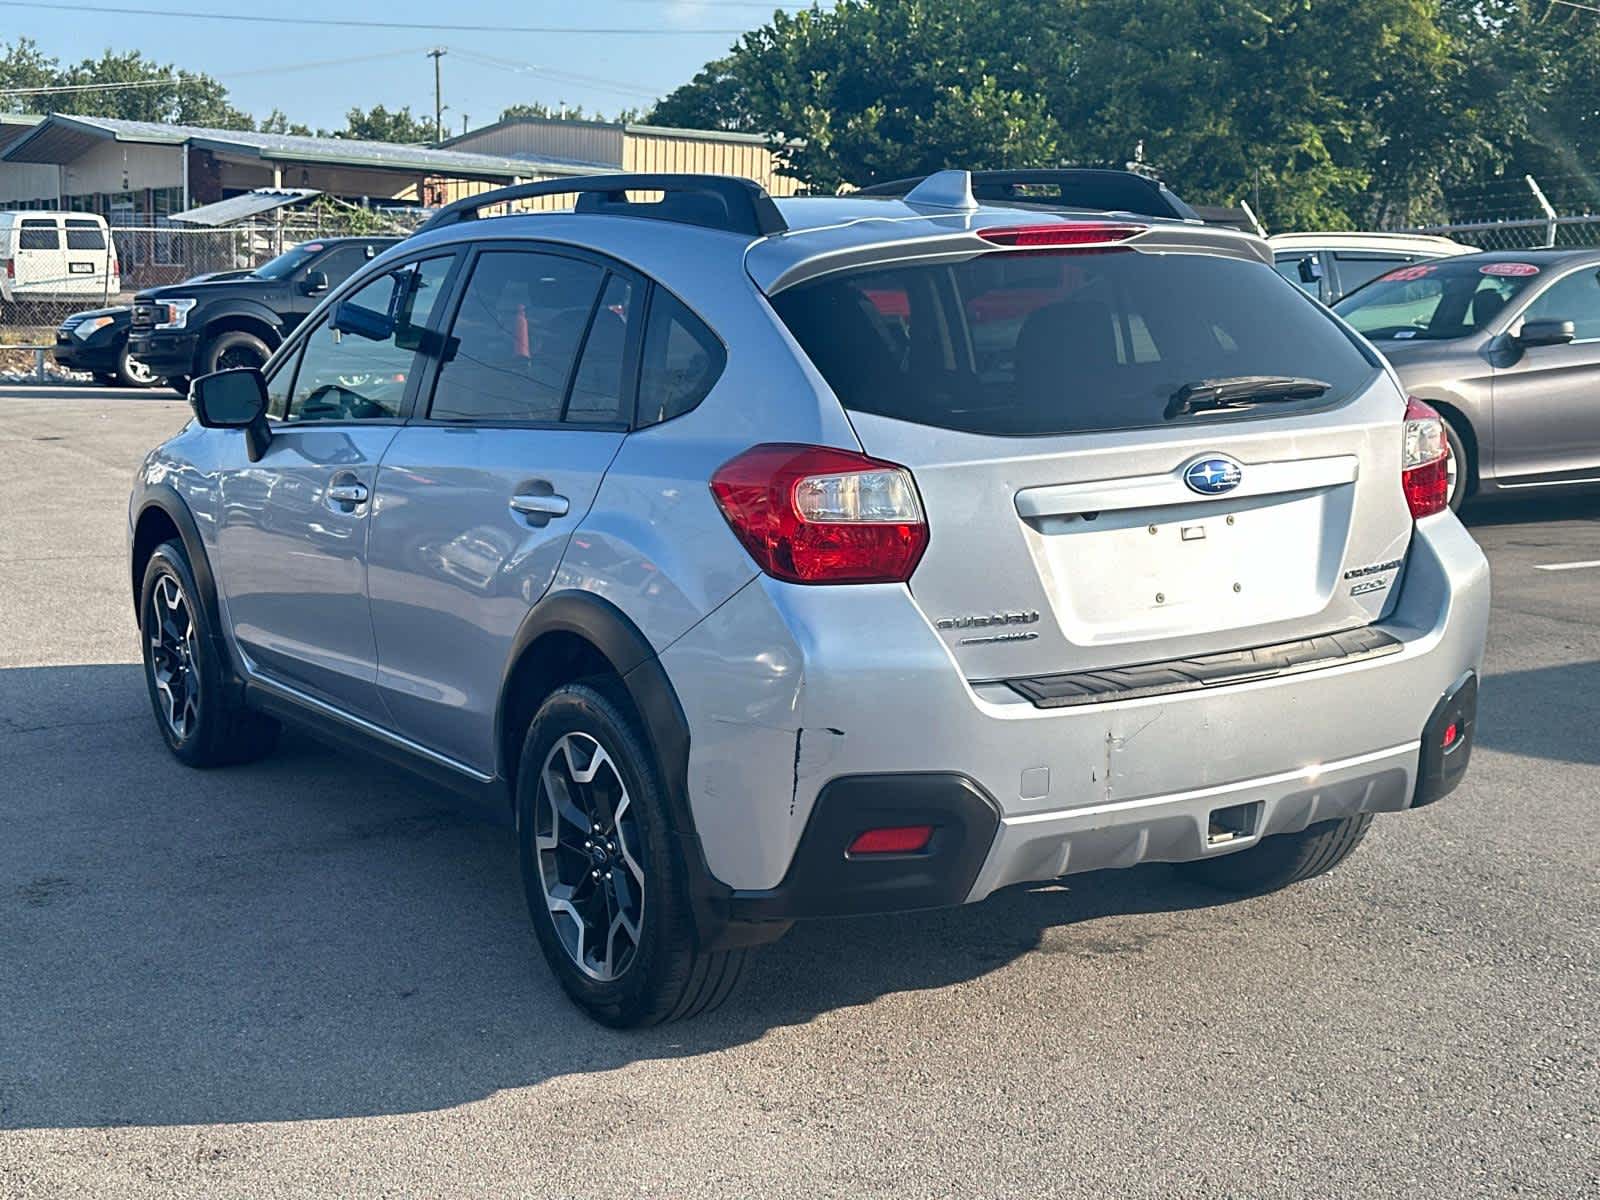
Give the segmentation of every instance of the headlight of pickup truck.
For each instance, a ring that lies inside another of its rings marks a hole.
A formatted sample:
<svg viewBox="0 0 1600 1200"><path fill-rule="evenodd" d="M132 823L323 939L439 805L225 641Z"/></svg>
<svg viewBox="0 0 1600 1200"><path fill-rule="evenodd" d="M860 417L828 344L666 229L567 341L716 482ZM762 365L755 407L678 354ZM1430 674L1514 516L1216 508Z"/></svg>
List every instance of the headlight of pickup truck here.
<svg viewBox="0 0 1600 1200"><path fill-rule="evenodd" d="M194 299L161 300L154 305L155 329L175 329L184 327L189 313L198 302Z"/></svg>
<svg viewBox="0 0 1600 1200"><path fill-rule="evenodd" d="M114 323L113 318L108 316L101 316L83 319L72 328L72 335L81 340L86 340L99 330Z"/></svg>

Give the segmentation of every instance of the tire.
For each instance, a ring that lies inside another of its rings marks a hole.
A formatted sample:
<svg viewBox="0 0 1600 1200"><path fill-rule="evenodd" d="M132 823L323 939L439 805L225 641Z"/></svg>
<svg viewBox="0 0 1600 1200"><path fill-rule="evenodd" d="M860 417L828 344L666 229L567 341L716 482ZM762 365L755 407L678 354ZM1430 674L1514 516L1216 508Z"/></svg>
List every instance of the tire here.
<svg viewBox="0 0 1600 1200"><path fill-rule="evenodd" d="M110 387L120 386L120 380L117 374L100 372L95 372L93 375L95 382L100 385Z"/></svg>
<svg viewBox="0 0 1600 1200"><path fill-rule="evenodd" d="M204 354L205 373L240 367L254 366L258 368L265 365L271 353L270 347L262 339L244 331L232 330L218 334L207 344Z"/></svg>
<svg viewBox="0 0 1600 1200"><path fill-rule="evenodd" d="M126 341L118 353L117 370L114 379L121 386L131 388L149 388L159 385L163 380L130 356Z"/></svg>
<svg viewBox="0 0 1600 1200"><path fill-rule="evenodd" d="M142 654L147 685L157 725L171 753L182 762L195 768L247 763L270 752L277 743L279 724L233 700L215 640L204 627L205 617L195 598L200 595L182 543L173 539L154 549L142 581L139 610Z"/></svg>
<svg viewBox="0 0 1600 1200"><path fill-rule="evenodd" d="M185 376L169 377L165 381L167 385L178 393L182 398L187 399L191 380Z"/></svg>
<svg viewBox="0 0 1600 1200"><path fill-rule="evenodd" d="M669 827L659 768L620 687L607 680L590 680L559 688L542 703L524 739L516 785L518 845L527 903L541 949L568 996L597 1022L619 1028L641 1027L694 1016L718 1007L731 993L743 969L745 950L703 951L697 947L685 869ZM556 815L551 778L568 798L568 820ZM604 922L609 934L597 948L594 932Z"/></svg>
<svg viewBox="0 0 1600 1200"><path fill-rule="evenodd" d="M1459 512L1467 499L1475 473L1473 461L1460 434L1451 420L1445 419L1444 425L1449 451L1454 467L1454 475L1447 503L1452 511Z"/></svg>
<svg viewBox="0 0 1600 1200"><path fill-rule="evenodd" d="M1244 894L1260 894L1274 891L1330 871L1350 855L1363 840L1373 818L1369 812L1356 817L1313 824L1301 832L1264 838L1257 846L1240 852L1177 864L1181 873L1198 882L1225 891Z"/></svg>

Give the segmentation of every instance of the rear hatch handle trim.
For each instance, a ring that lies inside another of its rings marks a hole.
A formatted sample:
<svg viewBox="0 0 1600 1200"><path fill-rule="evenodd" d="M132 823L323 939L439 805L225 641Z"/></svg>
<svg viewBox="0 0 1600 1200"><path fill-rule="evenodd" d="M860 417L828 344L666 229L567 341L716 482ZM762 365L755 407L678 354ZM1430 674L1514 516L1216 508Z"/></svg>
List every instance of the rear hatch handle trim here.
<svg viewBox="0 0 1600 1200"><path fill-rule="evenodd" d="M1306 460L1241 464L1241 480L1234 489L1215 497L1195 492L1183 482L1184 470L1192 463L1213 455L1189 457L1171 472L1108 480L1027 488L1014 494L1016 512L1025 520L1129 509L1196 503L1211 500L1232 500L1313 490L1354 483L1359 476L1359 459L1353 454Z"/></svg>

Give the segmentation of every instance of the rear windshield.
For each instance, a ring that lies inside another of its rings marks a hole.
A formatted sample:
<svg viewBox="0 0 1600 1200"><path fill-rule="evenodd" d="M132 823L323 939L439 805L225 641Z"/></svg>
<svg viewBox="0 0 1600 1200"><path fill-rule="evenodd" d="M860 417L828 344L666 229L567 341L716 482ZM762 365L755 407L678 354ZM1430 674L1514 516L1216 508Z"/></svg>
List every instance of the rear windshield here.
<svg viewBox="0 0 1600 1200"><path fill-rule="evenodd" d="M105 250L106 246L104 235L98 223L92 221L68 219L66 223L66 231L67 249L72 250Z"/></svg>
<svg viewBox="0 0 1600 1200"><path fill-rule="evenodd" d="M829 276L776 294L772 305L840 400L849 409L979 434L1035 436L1161 425L1174 418L1190 421L1282 414L1344 400L1376 373L1376 365L1315 305L1266 265L1211 255L1123 251L1091 253L995 252L951 264L904 264ZM1330 385L1320 397L1168 418L1169 403L1189 383L1249 375L1310 377Z"/></svg>
<svg viewBox="0 0 1600 1200"><path fill-rule="evenodd" d="M19 250L55 250L60 248L58 227L53 220L24 220L21 225L18 244Z"/></svg>
<svg viewBox="0 0 1600 1200"><path fill-rule="evenodd" d="M1468 336L1481 330L1541 274L1537 264L1499 260L1486 263L1475 255L1402 267L1379 278L1339 302L1334 308L1351 326L1372 340L1446 340Z"/></svg>

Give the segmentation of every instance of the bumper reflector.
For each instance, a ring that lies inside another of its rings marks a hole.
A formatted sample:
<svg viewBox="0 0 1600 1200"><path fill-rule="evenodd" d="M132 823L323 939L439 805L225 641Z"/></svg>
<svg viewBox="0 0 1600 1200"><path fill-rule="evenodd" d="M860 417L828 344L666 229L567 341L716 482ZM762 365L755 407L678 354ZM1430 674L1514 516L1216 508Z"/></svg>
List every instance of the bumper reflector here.
<svg viewBox="0 0 1600 1200"><path fill-rule="evenodd" d="M932 825L910 825L872 829L859 834L849 845L847 853L851 855L894 854L916 853L926 848L932 837L933 829Z"/></svg>

